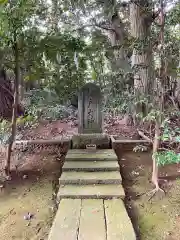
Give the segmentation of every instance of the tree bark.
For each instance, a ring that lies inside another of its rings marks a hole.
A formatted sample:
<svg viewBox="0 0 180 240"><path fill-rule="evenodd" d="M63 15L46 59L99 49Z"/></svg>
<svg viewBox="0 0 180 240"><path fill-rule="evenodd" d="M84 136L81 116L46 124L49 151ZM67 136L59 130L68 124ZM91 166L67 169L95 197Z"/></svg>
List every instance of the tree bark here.
<svg viewBox="0 0 180 240"><path fill-rule="evenodd" d="M52 3L52 10L51 19L52 31L53 29L56 34L58 31L58 24L59 20L58 11L59 6L58 5L58 0L53 0Z"/></svg>
<svg viewBox="0 0 180 240"><path fill-rule="evenodd" d="M15 37L14 49L15 63L15 76L14 93L14 100L12 116L12 122L11 135L9 139L9 143L7 151L7 157L5 167L5 174L8 176L10 176L10 168L11 156L13 143L15 139L16 133L16 128L17 110L18 105L19 91L20 74L19 57L19 52L17 40Z"/></svg>
<svg viewBox="0 0 180 240"><path fill-rule="evenodd" d="M106 30L106 35L107 35L110 42L113 50L113 54L110 55L112 56L108 56L109 59L111 63L111 67L113 72L119 72L121 69L126 74L133 71L132 70L130 64L125 53L125 48L124 44L126 41L126 37L128 34L125 29L125 26L121 19L121 18L118 12L112 16L112 17L109 29Z"/></svg>
<svg viewBox="0 0 180 240"><path fill-rule="evenodd" d="M24 96L24 76L22 68L20 71L20 75L19 90L19 102L23 100Z"/></svg>
<svg viewBox="0 0 180 240"><path fill-rule="evenodd" d="M161 114L164 112L164 92L166 76L165 59L164 44L164 34L165 20L164 5L163 0L160 1L161 12L160 10L161 16L161 20L160 39L160 43L159 43L161 47L160 56L160 63L161 63L159 71L160 88L158 92L157 91L158 96L156 96L156 100L155 104L157 104L159 108L157 109L159 110ZM153 166L152 181L155 186L156 191L157 190L161 189L159 188L158 177L158 167L155 156L154 156L158 151L160 143L160 139L161 135L160 127L162 123L163 120L161 115L156 117L155 136L153 144L153 157L152 155L153 162Z"/></svg>
<svg viewBox="0 0 180 240"><path fill-rule="evenodd" d="M157 164L155 155L158 151L160 143L160 125L158 120L156 121L155 132L155 137L153 143L153 154L152 158L153 162L153 167L152 178L152 182L155 186L156 190L157 189L159 188L158 177L158 166Z"/></svg>
<svg viewBox="0 0 180 240"><path fill-rule="evenodd" d="M132 2L130 5L130 14L131 30L131 34L135 41L135 46L133 50L132 63L132 67L136 68L135 69L134 81L135 93L137 94L141 94L146 95L152 93L152 90L154 78L154 69L152 53L151 40L150 41L151 33L151 28L152 18L150 17L150 13L149 13L145 10L145 6L149 5L150 1L144 0L146 1L142 1L138 0L140 1L136 1L136 3Z"/></svg>

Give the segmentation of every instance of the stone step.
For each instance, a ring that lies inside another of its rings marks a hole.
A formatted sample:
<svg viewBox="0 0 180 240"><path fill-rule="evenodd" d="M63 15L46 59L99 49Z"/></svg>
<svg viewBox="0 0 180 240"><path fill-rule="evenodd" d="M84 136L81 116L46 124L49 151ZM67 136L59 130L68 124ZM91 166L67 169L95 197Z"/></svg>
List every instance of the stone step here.
<svg viewBox="0 0 180 240"><path fill-rule="evenodd" d="M107 230L107 240L118 240L122 239L127 240L136 240L136 237L135 232L130 219L128 215L123 201L119 199L114 199L112 200L106 200L104 201L105 209L105 214Z"/></svg>
<svg viewBox="0 0 180 240"><path fill-rule="evenodd" d="M117 161L83 161L75 161L77 162L71 161L65 161L65 162L62 168L63 172L68 171L86 171L90 172L99 171L119 171L119 166Z"/></svg>
<svg viewBox="0 0 180 240"><path fill-rule="evenodd" d="M95 184L93 185L64 185L66 186L61 185L59 189L59 191L57 195L57 200L59 201L64 198L79 199L108 199L117 198L124 199L125 195L122 185L118 184L119 185L113 184Z"/></svg>
<svg viewBox="0 0 180 240"><path fill-rule="evenodd" d="M104 216L104 204L103 199L91 199L87 200L82 200L81 216L80 218L79 231L78 240L105 240L106 238L106 224Z"/></svg>
<svg viewBox="0 0 180 240"><path fill-rule="evenodd" d="M60 179L59 178L59 183L64 185L69 184L80 184L84 185L89 184L121 184L122 180L120 173L118 171L106 172L78 172L72 171L74 172L63 172Z"/></svg>
<svg viewBox="0 0 180 240"><path fill-rule="evenodd" d="M63 199L60 203L52 226L50 232L48 239L49 240L61 240L59 239L66 240L73 240L77 239L78 235L78 231L80 218L81 204L81 200L79 199Z"/></svg>
<svg viewBox="0 0 180 240"><path fill-rule="evenodd" d="M78 149L74 150L69 150L66 156L66 161L78 161L83 160L90 161L94 160L99 161L105 161L103 160L113 161L118 159L114 151L115 150L109 149L103 149L99 150L91 151L84 149Z"/></svg>

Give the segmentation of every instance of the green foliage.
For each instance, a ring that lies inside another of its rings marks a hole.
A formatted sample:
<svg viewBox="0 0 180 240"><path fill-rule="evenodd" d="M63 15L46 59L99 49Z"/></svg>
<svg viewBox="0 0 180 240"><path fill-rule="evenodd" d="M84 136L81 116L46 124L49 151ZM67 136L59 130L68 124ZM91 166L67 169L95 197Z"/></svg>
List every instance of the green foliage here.
<svg viewBox="0 0 180 240"><path fill-rule="evenodd" d="M47 88L43 88L45 89L36 89L30 90L27 97L27 101L29 102L29 107L34 106L43 106L46 102L46 105L52 105L58 102L59 100L58 96L55 91L52 90Z"/></svg>
<svg viewBox="0 0 180 240"><path fill-rule="evenodd" d="M32 126L36 123L37 118L37 114L34 112L30 112L32 113L23 117L24 116L18 117L16 121L17 125L17 129L21 130L23 128L28 128ZM10 138L11 134L11 123L8 121L4 120L0 122L0 144L6 145L8 142Z"/></svg>
<svg viewBox="0 0 180 240"><path fill-rule="evenodd" d="M27 115L23 117L22 116L18 118L17 119L17 128L21 129L22 128L26 128L32 126L33 126L33 123L34 125L37 119L37 115Z"/></svg>
<svg viewBox="0 0 180 240"><path fill-rule="evenodd" d="M171 25L175 25L175 26L180 23L180 5L178 1L173 7L171 11L168 13L167 18L167 24Z"/></svg>
<svg viewBox="0 0 180 240"><path fill-rule="evenodd" d="M149 100L149 97L139 94L139 99L135 99L133 85L133 75L131 78L122 73L121 68L121 64L116 67L116 60L112 54L115 49L118 50L121 46L110 47L108 39L102 26L111 27L111 17L117 9L121 11L122 19L128 34L130 20L125 14L128 7L121 9L119 2L97 1L56 1L52 4L48 1L26 0L19 0L15 1L3 1L0 11L0 30L1 44L0 55L2 64L9 68L14 70L13 42L15 32L19 43L20 63L25 87L31 84L37 88L41 89L32 94L31 101L32 106L30 115L34 114L39 116L43 102L52 106L52 102L47 100L48 92L44 91L45 95L41 96L43 92L42 88L46 87L50 91L56 92L57 97L54 98L55 103L62 103L67 102L87 80L92 80L99 85L107 97L104 109L110 111L113 107L116 112L125 114L133 111L137 105L148 105L148 113L144 121L153 121L162 114L157 108L156 103L152 106ZM165 43L166 59L168 63L168 74L177 76L177 68L179 61L179 32L175 33L174 28L179 22L179 3L172 5L174 7L168 12L165 29ZM153 38L142 40L135 40L127 35L124 45L128 54L132 55L133 48L140 51L151 43L154 47L153 50L155 56L158 51L155 43L158 41L159 29L154 23L153 28ZM139 119L144 118L143 114L139 113ZM49 114L55 116L52 109ZM40 86L33 85L37 81ZM55 105L54 109L61 112L61 110L57 110ZM57 113L58 117L62 114Z"/></svg>
<svg viewBox="0 0 180 240"><path fill-rule="evenodd" d="M10 123L8 121L4 120L3 119L0 123L0 144L5 144L8 140L10 136Z"/></svg>
<svg viewBox="0 0 180 240"><path fill-rule="evenodd" d="M44 119L52 120L56 120L60 119L60 120L68 117L69 115L68 111L67 111L66 107L60 105L56 105L54 106L49 106L47 110L47 108L42 111L41 117Z"/></svg>
<svg viewBox="0 0 180 240"><path fill-rule="evenodd" d="M153 155L153 156L156 160L158 165L162 165L163 166L169 164L175 164L180 162L180 154L177 153L173 151L161 151L163 152L158 152Z"/></svg>
<svg viewBox="0 0 180 240"><path fill-rule="evenodd" d="M60 105L61 100L58 95L53 91L48 90L50 89L34 89L36 90L31 90L27 97L27 105L25 102L24 104L26 111L27 117L19 119L19 120L27 122L27 124L23 124L24 128L30 121L30 116L32 119L32 124L38 120L39 119L56 120L66 118L71 114L71 109L63 105Z"/></svg>
<svg viewBox="0 0 180 240"><path fill-rule="evenodd" d="M105 102L104 111L107 112L114 112L118 115L119 114L127 114L129 113L131 109L131 105L132 95L127 92L126 91L123 95L122 93L120 94L115 96L112 94L108 94L107 98L107 102Z"/></svg>
<svg viewBox="0 0 180 240"><path fill-rule="evenodd" d="M74 93L80 87L84 84L86 66L85 59L83 55L83 51L85 46L84 42L79 39L80 38L75 38L68 34L63 34L65 35L60 35L48 37L43 39L42 43L45 47L44 51L47 59L56 65L55 70L52 76L51 88L55 90L61 100L67 100L73 92ZM78 55L77 65L74 60L75 51ZM76 68L78 63L78 69Z"/></svg>
<svg viewBox="0 0 180 240"><path fill-rule="evenodd" d="M4 120L0 122L0 144L6 145L9 141L11 134L11 123L8 121ZM18 118L17 119L17 129L20 129L29 127L33 126L33 125L36 121L37 118L36 115L28 115L24 117L22 117L22 116Z"/></svg>
<svg viewBox="0 0 180 240"><path fill-rule="evenodd" d="M162 122L161 126L163 130L163 134L161 136L161 140L164 141L176 142L180 142L180 128L175 126L176 127L171 127L170 124L170 122L168 118L166 119Z"/></svg>

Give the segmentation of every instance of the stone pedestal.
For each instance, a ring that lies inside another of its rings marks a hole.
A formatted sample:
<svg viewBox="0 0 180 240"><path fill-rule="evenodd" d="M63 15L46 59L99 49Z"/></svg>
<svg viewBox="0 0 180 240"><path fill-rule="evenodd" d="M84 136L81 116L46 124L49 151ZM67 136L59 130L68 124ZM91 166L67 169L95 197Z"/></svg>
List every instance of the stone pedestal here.
<svg viewBox="0 0 180 240"><path fill-rule="evenodd" d="M82 134L74 135L72 138L72 148L75 149L85 149L87 144L95 144L97 149L106 149L110 148L110 139L108 135L104 134L100 134L96 133L98 134Z"/></svg>

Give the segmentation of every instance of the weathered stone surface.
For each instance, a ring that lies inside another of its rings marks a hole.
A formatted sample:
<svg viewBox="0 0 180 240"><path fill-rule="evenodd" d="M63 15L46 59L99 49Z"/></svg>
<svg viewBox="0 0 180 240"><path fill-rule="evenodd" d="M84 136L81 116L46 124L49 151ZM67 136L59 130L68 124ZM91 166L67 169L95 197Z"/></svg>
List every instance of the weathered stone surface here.
<svg viewBox="0 0 180 240"><path fill-rule="evenodd" d="M84 199L106 199L119 198L123 199L125 195L123 187L119 183L118 185L112 184L104 185L98 184L100 185L64 185L66 186L61 185L59 189L59 191L57 195L58 200L63 199L61 198L66 198L79 199L77 198Z"/></svg>
<svg viewBox="0 0 180 240"><path fill-rule="evenodd" d="M78 240L105 240L106 238L105 218L104 217L104 209L103 200L96 200L92 199L94 200L82 200L82 205L80 222L79 231Z"/></svg>
<svg viewBox="0 0 180 240"><path fill-rule="evenodd" d="M110 139L108 135L104 134L93 133L91 134L81 134L73 135L72 140L72 148L75 149L85 149L87 144L96 144L97 148L106 149L108 149L110 145Z"/></svg>
<svg viewBox="0 0 180 240"><path fill-rule="evenodd" d="M119 170L119 166L117 161L83 161L65 161L65 162L62 169L64 171L92 171L117 171Z"/></svg>
<svg viewBox="0 0 180 240"><path fill-rule="evenodd" d="M78 100L78 107L79 125L78 129L79 133L101 133L102 131L102 104L101 102L102 98L100 88L96 85L92 83L88 83L84 86L83 86L79 93Z"/></svg>
<svg viewBox="0 0 180 240"><path fill-rule="evenodd" d="M121 184L122 180L120 173L118 171L106 172L76 172L72 171L74 172L63 172L60 179L59 180L60 184L66 185L67 184L80 184L84 185L89 184Z"/></svg>
<svg viewBox="0 0 180 240"><path fill-rule="evenodd" d="M95 151L89 151L85 149L72 149L74 150L69 150L66 156L66 161L77 161L83 160L90 161L94 160L99 161L103 161L107 160L109 161L118 160L117 156L114 151L113 149L99 149Z"/></svg>
<svg viewBox="0 0 180 240"><path fill-rule="evenodd" d="M80 219L81 201L80 199L63 199L61 201L51 229L48 239L49 240L61 240L59 239L65 240L65 239L69 240L73 240L77 239L79 223Z"/></svg>
<svg viewBox="0 0 180 240"><path fill-rule="evenodd" d="M113 149L117 150L117 149L122 151L123 152L128 151L132 151L135 147L139 145L146 146L148 151L149 150L150 150L152 146L152 143L146 140L138 139L123 139L123 137L117 136L112 136L110 137L111 139Z"/></svg>
<svg viewBox="0 0 180 240"><path fill-rule="evenodd" d="M107 227L107 240L121 240L119 239L126 240L136 240L136 236L130 219L125 208L123 201L119 199L116 199L112 200L105 200L104 205L105 203L105 211Z"/></svg>

